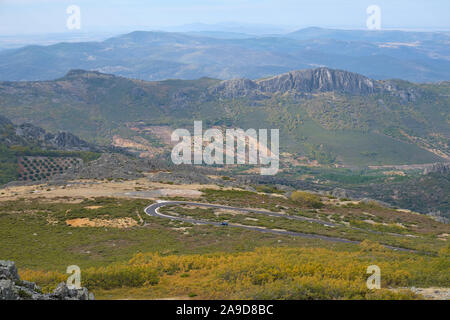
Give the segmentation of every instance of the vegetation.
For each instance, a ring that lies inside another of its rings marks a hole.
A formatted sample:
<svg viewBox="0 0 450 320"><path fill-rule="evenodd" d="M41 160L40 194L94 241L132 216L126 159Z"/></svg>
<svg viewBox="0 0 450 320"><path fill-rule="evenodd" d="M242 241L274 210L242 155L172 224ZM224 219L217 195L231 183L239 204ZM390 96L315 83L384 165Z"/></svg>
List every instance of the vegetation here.
<svg viewBox="0 0 450 320"><path fill-rule="evenodd" d="M11 181L20 180L34 181L48 178L51 174L62 173L80 159L84 162L88 162L100 158L100 153L84 151L70 151L48 150L26 146L15 145L10 147L0 144L0 185Z"/></svg>
<svg viewBox="0 0 450 320"><path fill-rule="evenodd" d="M291 198L294 202L298 203L300 206L305 207L318 208L322 208L323 206L320 196L314 194L301 191L296 191L292 193Z"/></svg>
<svg viewBox="0 0 450 320"><path fill-rule="evenodd" d="M445 243L435 238L441 233L437 232L434 236L427 235L425 238L422 233L417 233L412 226L407 228L403 224L387 223L379 216L370 221L368 215L362 214L358 215L354 214L341 215L339 211L334 210L329 212L318 213L314 210L304 212L304 211L289 210L285 211L286 217L275 217L259 213L246 213L230 210L219 210L210 208L204 209L200 207L196 208L191 208L188 206L178 206L167 206L160 209L161 212L171 215L175 215L193 218L197 220L220 222L228 222L232 224L245 225L269 229L282 230L335 237L358 241L363 241L367 239L374 241L378 241L383 244L405 248L413 249L429 253L436 253ZM319 219L335 224L334 227L325 226L321 224L287 218L297 216ZM446 230L443 226L441 231ZM405 225L410 225L405 222Z"/></svg>
<svg viewBox="0 0 450 320"><path fill-rule="evenodd" d="M16 261L24 280L37 281L47 292L66 278L66 265L75 264L82 268L82 282L100 298L153 298L183 296L194 298L295 299L382 299L416 298L411 293L391 291L388 287L421 286L442 286L449 281L448 250L445 242L437 238L449 228L423 216L398 212L370 203L335 205L336 199L318 198L314 195L300 193L291 200L276 194L266 194L237 190L220 190L204 189L203 201L248 207L265 208L287 214L320 219L340 224L338 228L328 228L319 224L249 213L245 214L219 213L212 209L192 208L182 206L161 208L173 213L207 220L222 221L363 240L360 246L257 232L244 229L198 225L143 215L142 209L149 204L148 200L105 198L86 199L80 203L66 197L50 202L44 198L3 201L0 210L0 254L2 258ZM72 227L67 220L85 219L96 220L133 219L134 226L124 228L99 226L95 227ZM383 290L371 291L365 287L366 267L373 264L381 266ZM418 249L416 253L391 251L374 241ZM320 201L324 205L319 209L311 208L310 201ZM392 231L401 235L410 234L414 237L394 236ZM365 223L369 216L376 224ZM395 229L395 222L404 226ZM350 229L345 223L360 229Z"/></svg>
<svg viewBox="0 0 450 320"><path fill-rule="evenodd" d="M64 130L69 131L88 141L109 145L114 135L119 135L125 138L137 135L128 125L138 122L147 126L156 125L191 128L193 119L200 118L209 126L252 128L280 128L281 150L308 157L322 164L342 163L360 166L386 164L427 163L442 161L441 157L428 151L433 149L448 153L448 88L446 84L418 85L405 82L392 81L399 91L359 95L346 94L341 92L326 92L307 94L307 99L296 94L268 94L263 97L250 95L231 99L215 96L207 89L216 85L219 81L205 78L190 81L174 80L154 82L139 82L129 79L93 73L88 78L85 71L72 71L66 78L41 83L38 89L33 82L24 83L20 88L14 87L14 95L5 90L0 103L5 115L13 119L31 120L38 125L51 131ZM83 95L83 91L68 92L60 89L60 81L79 82L89 89L90 95ZM161 141L152 134L138 134L153 145L161 147ZM96 105L95 115L89 118L84 116L92 104ZM415 97L408 100L402 96L406 91ZM34 100L35 89L42 98L38 101ZM171 107L171 112L167 113L167 106ZM47 114L52 114L53 118L49 119Z"/></svg>
<svg viewBox="0 0 450 320"><path fill-rule="evenodd" d="M26 181L35 181L48 178L55 174L59 174L63 173L70 168L79 166L82 162L82 160L78 158L62 157L19 157L18 161L19 165L19 179Z"/></svg>
<svg viewBox="0 0 450 320"><path fill-rule="evenodd" d="M5 146L0 144L0 185L4 184L10 181L16 180L19 176L17 161L17 158L14 153L10 149Z"/></svg>
<svg viewBox="0 0 450 320"><path fill-rule="evenodd" d="M282 243L298 244L297 240L273 235L266 235L255 232L248 232L239 229L224 230L206 226L195 226L147 216L141 211L151 202L147 200L132 200L108 198L97 198L79 203L70 203L71 198L62 198L54 202L49 202L43 198L36 198L32 200L2 201L0 208L0 258L15 261L19 269L24 268L39 269L48 271L57 270L64 272L68 264L76 264L83 268L104 266L116 261L127 261L137 252L158 252L164 255L184 253L208 253L220 251L235 252L250 250L260 246L271 246L277 244L278 239L284 239ZM96 227L71 227L65 221L82 218L110 220L114 219L130 218L136 221L137 226L128 228ZM313 241L305 241L303 245L315 245ZM141 224L138 213L147 225L145 227ZM179 228L190 227L187 234Z"/></svg>
<svg viewBox="0 0 450 320"><path fill-rule="evenodd" d="M12 146L11 149L15 154L17 156L31 156L54 157L80 158L85 162L87 162L98 159L101 154L96 152L84 151L73 151L51 150L45 150L38 148L31 147L25 146Z"/></svg>
<svg viewBox="0 0 450 320"><path fill-rule="evenodd" d="M138 253L126 263L113 264L106 267L82 269L82 284L93 290L99 298L137 297L144 298L155 298L188 296L203 299L413 299L416 295L402 291L391 291L390 287L423 286L446 286L450 280L448 255L449 248L442 250L437 257L414 255L387 250L374 243L366 241L353 251L345 251L321 248L261 248L236 254L224 253L162 256L156 253ZM59 281L64 280L68 276L61 273L23 270L20 275L25 279L36 282L49 290ZM369 290L366 286L367 266L377 264L381 270L381 290Z"/></svg>

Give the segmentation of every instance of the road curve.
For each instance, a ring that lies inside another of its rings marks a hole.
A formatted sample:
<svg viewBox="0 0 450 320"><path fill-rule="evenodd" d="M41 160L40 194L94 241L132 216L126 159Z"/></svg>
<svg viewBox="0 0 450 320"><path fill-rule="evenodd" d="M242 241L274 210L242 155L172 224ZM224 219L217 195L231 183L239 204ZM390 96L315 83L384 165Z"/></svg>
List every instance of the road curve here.
<svg viewBox="0 0 450 320"><path fill-rule="evenodd" d="M277 213L266 211L220 205L182 201L158 201L158 202L150 205L143 210L149 216L159 217L174 220L195 224L211 225L223 227L220 222L214 222L181 217L168 215L160 213L158 209L164 206L173 205L187 205L223 209L228 209L245 212L249 212L271 216L304 221L321 224L327 226L336 227L338 225L320 220L296 216L288 216L284 214ZM336 242L352 244L358 244L361 242L342 238L330 237L321 235L296 232L279 230L267 229L230 223L227 227L236 227L261 232L292 236ZM387 248L394 250L411 252L415 252L415 250L385 245L383 245Z"/></svg>

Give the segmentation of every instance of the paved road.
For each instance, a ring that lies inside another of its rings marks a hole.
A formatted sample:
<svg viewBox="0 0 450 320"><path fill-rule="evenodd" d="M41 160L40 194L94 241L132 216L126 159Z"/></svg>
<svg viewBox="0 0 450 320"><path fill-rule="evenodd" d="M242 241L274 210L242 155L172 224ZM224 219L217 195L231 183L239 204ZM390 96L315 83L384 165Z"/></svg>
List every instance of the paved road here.
<svg viewBox="0 0 450 320"><path fill-rule="evenodd" d="M289 219L305 221L313 223L318 223L327 226L336 227L338 225L320 220L296 216L288 216L283 214L265 211L219 205L181 201L160 201L145 208L144 211L147 215L185 222L195 224L212 225L221 227L225 227L219 222L206 221L176 216L173 216L160 213L158 209L164 206L173 205L186 205L206 207L210 208L227 209L244 212L248 212ZM258 227L235 224L230 224L226 227L236 227L261 232L292 236L336 242L354 244L358 244L361 242L341 238L331 237L320 235L280 230L266 229ZM416 252L413 250L385 245L383 245L387 248L400 251Z"/></svg>

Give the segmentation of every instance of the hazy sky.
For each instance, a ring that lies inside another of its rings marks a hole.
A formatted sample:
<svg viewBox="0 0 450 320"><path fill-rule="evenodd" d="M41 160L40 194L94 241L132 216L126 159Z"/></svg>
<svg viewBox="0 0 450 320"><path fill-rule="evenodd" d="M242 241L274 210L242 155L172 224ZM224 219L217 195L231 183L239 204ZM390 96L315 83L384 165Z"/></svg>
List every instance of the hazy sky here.
<svg viewBox="0 0 450 320"><path fill-rule="evenodd" d="M381 8L382 28L405 28L450 30L450 0L276 0L119 0L0 0L0 35L58 32L70 32L65 25L68 17L66 10L69 5L78 5L81 10L81 32L110 31L129 31L137 29L155 29L194 23L213 24L223 22L231 22L287 26L291 29L313 26L347 28L365 28L367 19L366 8L374 4Z"/></svg>

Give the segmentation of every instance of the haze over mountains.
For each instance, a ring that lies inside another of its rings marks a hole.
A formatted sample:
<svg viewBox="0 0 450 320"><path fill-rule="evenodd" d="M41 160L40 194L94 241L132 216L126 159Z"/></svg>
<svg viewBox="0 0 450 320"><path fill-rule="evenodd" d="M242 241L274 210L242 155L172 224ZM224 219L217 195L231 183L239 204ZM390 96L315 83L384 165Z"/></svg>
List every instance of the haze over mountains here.
<svg viewBox="0 0 450 320"><path fill-rule="evenodd" d="M322 66L356 72L374 79L384 79L397 78L417 82L441 81L450 79L450 52L449 48L450 34L445 32L364 31L360 30L338 30L315 28L307 28L289 34L264 36L252 36L201 31L194 33L148 32L138 31L97 42L61 43L48 46L27 46L23 48L0 51L0 81L21 81L50 80L64 76L71 69L93 70L142 80L191 79L206 77L222 79L243 78L256 79L275 75L297 69L313 68Z"/></svg>

